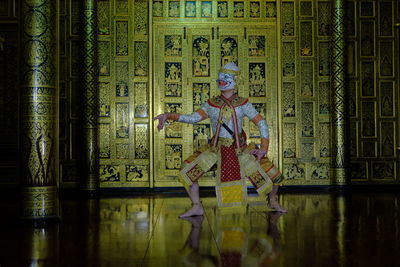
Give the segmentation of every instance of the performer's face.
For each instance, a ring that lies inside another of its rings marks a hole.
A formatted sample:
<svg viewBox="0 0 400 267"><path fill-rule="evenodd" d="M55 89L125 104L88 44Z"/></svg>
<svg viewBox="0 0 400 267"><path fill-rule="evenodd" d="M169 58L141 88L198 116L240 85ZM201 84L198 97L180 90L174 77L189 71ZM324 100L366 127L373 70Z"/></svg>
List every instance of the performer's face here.
<svg viewBox="0 0 400 267"><path fill-rule="evenodd" d="M217 82L218 84L218 88L222 91L230 90L234 89L236 85L235 78L233 74L229 74L221 72L218 73L218 78Z"/></svg>

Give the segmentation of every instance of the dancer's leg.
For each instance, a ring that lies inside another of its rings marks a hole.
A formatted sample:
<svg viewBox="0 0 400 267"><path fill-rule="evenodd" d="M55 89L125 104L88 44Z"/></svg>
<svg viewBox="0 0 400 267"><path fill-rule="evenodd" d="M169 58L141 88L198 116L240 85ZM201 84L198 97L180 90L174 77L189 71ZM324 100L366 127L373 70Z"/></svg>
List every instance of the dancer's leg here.
<svg viewBox="0 0 400 267"><path fill-rule="evenodd" d="M189 187L188 194L192 202L192 207L187 211L179 216L181 218L193 216L203 215L204 213L204 211L200 201L199 190L199 186L198 182L195 182Z"/></svg>
<svg viewBox="0 0 400 267"><path fill-rule="evenodd" d="M269 193L268 198L268 207L275 210L279 212L286 213L288 212L286 208L285 210L279 203L277 199L277 195L279 187L279 185L273 185L272 187L272 191Z"/></svg>

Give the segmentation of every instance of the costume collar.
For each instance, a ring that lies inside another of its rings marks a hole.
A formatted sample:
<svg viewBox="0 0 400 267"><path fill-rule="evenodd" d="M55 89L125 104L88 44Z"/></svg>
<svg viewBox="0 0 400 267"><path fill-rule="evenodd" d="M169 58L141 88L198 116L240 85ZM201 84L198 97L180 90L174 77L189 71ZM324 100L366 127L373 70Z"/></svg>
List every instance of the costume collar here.
<svg viewBox="0 0 400 267"><path fill-rule="evenodd" d="M237 107L245 104L249 101L247 100L249 99L241 97L236 94L235 94L229 98L225 98L224 96L220 95L212 98L208 100L208 103L212 106L217 108L221 108L224 103L225 103L223 99L224 99L230 102L233 107Z"/></svg>

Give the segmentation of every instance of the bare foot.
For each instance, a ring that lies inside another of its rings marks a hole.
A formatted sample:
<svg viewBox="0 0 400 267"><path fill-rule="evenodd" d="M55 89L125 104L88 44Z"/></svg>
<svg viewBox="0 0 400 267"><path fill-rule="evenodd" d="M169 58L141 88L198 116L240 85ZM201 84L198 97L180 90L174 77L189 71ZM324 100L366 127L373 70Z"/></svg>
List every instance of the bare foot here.
<svg viewBox="0 0 400 267"><path fill-rule="evenodd" d="M278 212L285 213L289 212L287 211L289 210L285 209L282 207L281 206L277 200L270 200L268 204L268 208L273 209Z"/></svg>
<svg viewBox="0 0 400 267"><path fill-rule="evenodd" d="M190 217L180 217L183 219L190 222L194 228L198 228L201 227L204 217L205 216L192 216Z"/></svg>
<svg viewBox="0 0 400 267"><path fill-rule="evenodd" d="M202 205L199 203L195 204L193 204L193 206L187 211L179 216L179 218L182 218L194 216L199 216L204 214L204 211Z"/></svg>

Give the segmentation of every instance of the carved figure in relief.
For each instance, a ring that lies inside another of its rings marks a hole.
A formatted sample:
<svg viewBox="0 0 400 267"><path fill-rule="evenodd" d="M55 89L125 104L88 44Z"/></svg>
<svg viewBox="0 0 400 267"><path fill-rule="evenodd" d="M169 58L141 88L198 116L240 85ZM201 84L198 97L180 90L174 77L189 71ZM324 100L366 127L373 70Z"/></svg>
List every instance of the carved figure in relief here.
<svg viewBox="0 0 400 267"><path fill-rule="evenodd" d="M227 2L218 2L218 17L228 17L228 13Z"/></svg>
<svg viewBox="0 0 400 267"><path fill-rule="evenodd" d="M280 171L275 166L266 156L269 148L269 128L265 119L246 98L239 97L236 93L237 87L237 79L240 69L231 61L219 71L217 83L221 92L219 96L210 99L202 105L200 109L191 114L168 113L160 114L152 119L158 121L158 130L162 130L167 120L170 120L193 124L209 118L211 119L212 130L214 134L209 145L202 148L184 161L181 171L181 181L187 190L193 206L179 217L186 217L202 215L204 211L200 201L198 180L217 163L216 189L219 207L229 207L240 206L246 203L247 197L246 179L249 179L260 195L268 192L268 206L280 212L287 212L279 203L277 199L277 193L283 178ZM247 117L259 128L261 140L259 149L254 143L246 144L246 134L243 130L243 117ZM171 153L167 153L167 169L178 166L172 163Z"/></svg>

